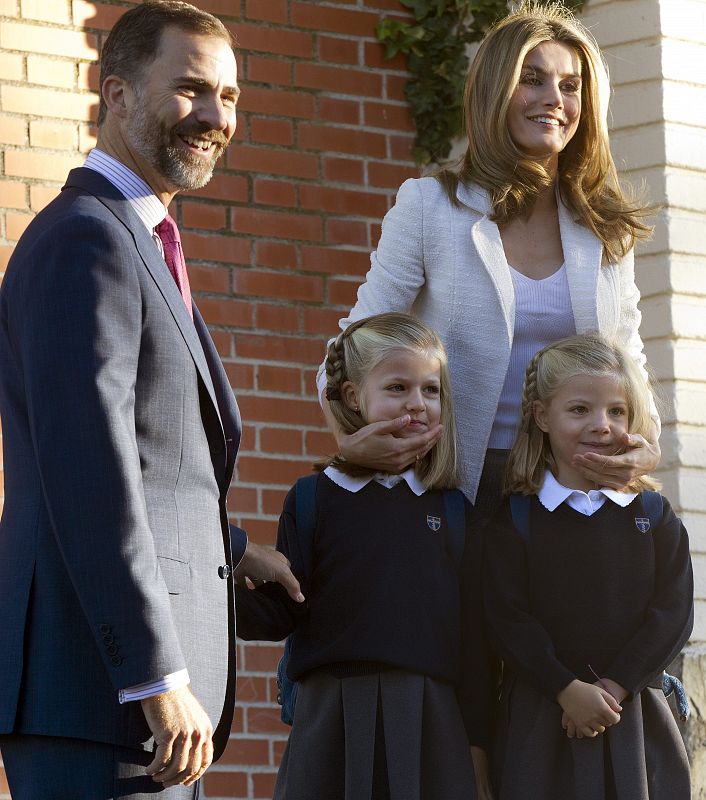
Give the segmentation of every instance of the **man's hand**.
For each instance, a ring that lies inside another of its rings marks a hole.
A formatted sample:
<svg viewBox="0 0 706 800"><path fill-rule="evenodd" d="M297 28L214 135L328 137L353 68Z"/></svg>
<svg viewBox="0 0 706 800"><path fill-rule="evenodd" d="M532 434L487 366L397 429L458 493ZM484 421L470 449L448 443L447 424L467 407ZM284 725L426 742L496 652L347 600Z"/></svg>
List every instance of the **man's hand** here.
<svg viewBox="0 0 706 800"><path fill-rule="evenodd" d="M575 679L557 695L557 700L565 713L562 716L562 724L571 738L572 730L577 738L593 737L605 731L606 727L616 724L620 721L620 714L622 708L611 694L598 686Z"/></svg>
<svg viewBox="0 0 706 800"><path fill-rule="evenodd" d="M201 777L213 760L212 726L207 714L191 692L187 685L140 701L147 722L157 745L153 761L146 767L146 773L166 787L182 784L190 786Z"/></svg>
<svg viewBox="0 0 706 800"><path fill-rule="evenodd" d="M648 440L638 434L623 433L622 440L623 452L612 456L590 453L575 455L572 460L572 465L578 468L584 477L598 486L618 490L624 489L634 478L648 474L658 466L661 456L661 452L657 438L656 426L653 439Z"/></svg>
<svg viewBox="0 0 706 800"><path fill-rule="evenodd" d="M442 425L436 425L425 432L414 436L401 437L397 434L410 424L409 414L390 421L384 421L368 424L352 435L338 435L338 444L342 455L346 460L358 465L388 473L400 473L417 459L423 457L439 440L442 430Z"/></svg>
<svg viewBox="0 0 706 800"><path fill-rule="evenodd" d="M283 554L271 548L260 546L248 540L246 551L234 572L235 580L241 585L255 585L267 581L280 583L285 589L291 598L297 602L303 602L305 598L301 591L299 582L291 571L288 560Z"/></svg>

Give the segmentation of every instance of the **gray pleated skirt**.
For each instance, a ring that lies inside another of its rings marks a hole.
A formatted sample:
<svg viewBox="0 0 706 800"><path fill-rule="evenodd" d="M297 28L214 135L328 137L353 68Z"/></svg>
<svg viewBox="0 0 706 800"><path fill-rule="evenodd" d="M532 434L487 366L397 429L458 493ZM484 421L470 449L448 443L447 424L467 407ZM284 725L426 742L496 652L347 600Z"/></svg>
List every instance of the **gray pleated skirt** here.
<svg viewBox="0 0 706 800"><path fill-rule="evenodd" d="M519 678L512 676L505 683L500 704L497 745L495 760L496 800L689 800L691 796L688 760L683 742L673 715L661 690L649 687L632 700L624 703L620 722L595 738L569 739L561 726L562 711L559 705L548 700L532 686Z"/></svg>
<svg viewBox="0 0 706 800"><path fill-rule="evenodd" d="M361 676L339 678L320 672L310 674L299 685L293 726L279 771L274 796L274 800L476 800L475 781L466 734L453 687L424 676L397 670L389 670Z"/></svg>

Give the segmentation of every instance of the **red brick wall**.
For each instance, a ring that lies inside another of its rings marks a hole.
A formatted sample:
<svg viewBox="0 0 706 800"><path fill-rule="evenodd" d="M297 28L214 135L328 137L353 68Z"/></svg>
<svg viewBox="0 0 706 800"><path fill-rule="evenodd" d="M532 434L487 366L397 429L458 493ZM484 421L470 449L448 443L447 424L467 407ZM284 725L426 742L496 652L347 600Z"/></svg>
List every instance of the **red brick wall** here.
<svg viewBox="0 0 706 800"><path fill-rule="evenodd" d="M242 95L236 140L209 186L177 201L177 210L194 292L223 358L244 417L244 437L230 504L234 517L258 542L272 542L284 493L296 477L308 471L312 460L331 449L314 392L314 372L323 354L323 344L353 300L379 232L379 223L402 179L417 173L409 159L414 136L403 93L406 78L401 60L385 62L373 30L383 11L400 12L398 0L307 2L296 0L195 0L198 6L219 15L238 37ZM0 141L4 149L0 182L0 274L28 221L57 193L69 168L80 164L94 142L98 51L108 29L131 2L88 3L83 0L0 0ZM269 798L288 730L278 720L272 670L279 656L278 645L239 645L238 707L232 740L221 763L211 770L204 783L208 798ZM0 797L7 791L0 769Z"/></svg>

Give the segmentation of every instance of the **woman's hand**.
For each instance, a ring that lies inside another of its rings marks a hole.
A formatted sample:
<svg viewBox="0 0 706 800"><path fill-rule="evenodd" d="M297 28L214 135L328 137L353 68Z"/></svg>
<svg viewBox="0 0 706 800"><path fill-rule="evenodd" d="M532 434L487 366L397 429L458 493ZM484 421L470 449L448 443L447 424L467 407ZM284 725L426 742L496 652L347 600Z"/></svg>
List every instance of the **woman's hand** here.
<svg viewBox="0 0 706 800"><path fill-rule="evenodd" d="M583 476L598 486L622 491L634 478L650 473L657 467L662 456L655 427L653 439L649 440L638 434L624 433L622 438L623 452L612 456L601 455L596 453L588 453L573 456L572 464L580 470Z"/></svg>
<svg viewBox="0 0 706 800"><path fill-rule="evenodd" d="M423 457L438 441L441 435L442 425L437 425L422 433L409 436L400 436L401 432L410 424L410 418L408 414L390 421L385 421L368 424L352 435L338 434L338 443L341 454L347 461L382 472L391 473L398 473L402 471L418 458Z"/></svg>
<svg viewBox="0 0 706 800"><path fill-rule="evenodd" d="M485 750L476 746L470 746L470 751L474 769L476 785L477 795L478 800L493 800L493 796L490 781L487 755Z"/></svg>
<svg viewBox="0 0 706 800"><path fill-rule="evenodd" d="M565 713L562 717L562 725L567 731L567 735L571 736L572 724L576 738L594 737L599 733L604 732L606 727L619 723L622 708L610 693L598 686L575 679L557 695L557 700Z"/></svg>

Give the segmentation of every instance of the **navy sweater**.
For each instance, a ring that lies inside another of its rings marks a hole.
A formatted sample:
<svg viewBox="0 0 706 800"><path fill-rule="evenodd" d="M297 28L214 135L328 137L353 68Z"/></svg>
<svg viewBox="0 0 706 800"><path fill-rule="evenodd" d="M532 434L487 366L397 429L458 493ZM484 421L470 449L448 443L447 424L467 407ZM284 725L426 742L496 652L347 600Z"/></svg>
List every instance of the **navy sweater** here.
<svg viewBox="0 0 706 800"><path fill-rule="evenodd" d="M238 635L245 639L279 640L294 632L288 674L295 681L311 670L324 669L340 675L351 671L392 667L419 673L456 685L470 743L487 746L496 676L484 629L480 569L481 537L471 524L472 508L466 503L468 526L461 570L453 560L447 537L442 492L427 492L418 498L403 481L389 490L373 480L356 494L340 487L323 474L318 477L316 497L317 519L315 530L313 567L310 576L298 575L307 598L306 609L290 600L278 584L266 584L255 592L238 589ZM279 525L277 548L287 556L297 544L295 492L289 491ZM426 521L428 516L441 518L441 529L434 532Z"/></svg>
<svg viewBox="0 0 706 800"><path fill-rule="evenodd" d="M645 517L639 496L624 509L609 500L591 516L585 516L564 503L551 513L534 496L531 500L529 535L525 541L513 527L507 501L487 534L485 596L489 625L505 663L534 684L551 700L575 678L592 683L599 677L612 679L633 694L656 682L662 670L676 657L690 635L693 623L693 580L687 533L665 498L661 525L644 533L639 530L635 519Z"/></svg>

